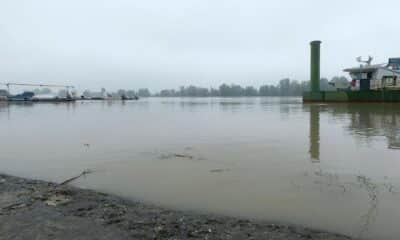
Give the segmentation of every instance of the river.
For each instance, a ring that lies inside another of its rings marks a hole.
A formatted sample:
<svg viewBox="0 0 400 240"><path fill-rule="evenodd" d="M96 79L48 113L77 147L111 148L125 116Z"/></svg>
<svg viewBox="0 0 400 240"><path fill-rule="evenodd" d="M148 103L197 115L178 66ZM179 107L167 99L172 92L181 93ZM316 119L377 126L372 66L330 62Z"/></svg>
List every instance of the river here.
<svg viewBox="0 0 400 240"><path fill-rule="evenodd" d="M137 101L91 102L87 101L65 104L14 104L0 103L0 172L25 177L59 182L79 174L87 168L94 172L72 183L78 187L94 189L132 199L149 202L176 209L191 210L260 219L281 223L297 224L368 239L395 240L400 236L398 225L400 219L400 104L351 103L331 104L303 104L300 98L150 98Z"/></svg>

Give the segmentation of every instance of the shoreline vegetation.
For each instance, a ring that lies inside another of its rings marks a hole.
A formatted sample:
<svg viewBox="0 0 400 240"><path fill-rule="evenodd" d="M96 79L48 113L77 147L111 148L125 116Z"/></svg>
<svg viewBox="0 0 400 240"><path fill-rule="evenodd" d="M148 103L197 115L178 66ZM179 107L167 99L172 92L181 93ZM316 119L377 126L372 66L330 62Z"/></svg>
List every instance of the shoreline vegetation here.
<svg viewBox="0 0 400 240"><path fill-rule="evenodd" d="M212 87L208 88L193 86L181 86L178 90L172 89L164 89L159 92L152 95L154 97L246 97L269 96L302 96L302 92L310 90L310 81L304 81L300 82L296 80L293 80L286 78L279 81L279 83L275 85L263 85L258 88L251 86L246 86L244 87L240 85L234 84L229 85L224 83L217 88ZM332 85L336 84L341 85L345 85L349 83L346 77L335 77L330 80L321 77L321 90L328 91L334 91L337 89ZM140 97L139 91L138 96Z"/></svg>
<svg viewBox="0 0 400 240"><path fill-rule="evenodd" d="M253 86L243 86L236 84L230 84L223 83L217 88L210 87L210 88L196 86L192 85L186 86L182 86L178 89L164 89L158 92L152 93L147 88L143 88L136 91L134 90L127 90L121 89L111 94L120 95L146 97L245 97L268 96L302 96L302 92L310 90L310 81L302 81L292 80L288 78L280 80L277 84L263 85L258 88ZM341 86L350 84L347 78L343 76L339 77L337 76L329 80L326 78L321 78L320 84L321 86L321 90L328 91L334 91L337 89L331 84ZM86 97L91 97L92 93L88 90L84 90L83 95Z"/></svg>
<svg viewBox="0 0 400 240"><path fill-rule="evenodd" d="M108 92L103 87L100 92L96 92L86 89L80 95L86 98L101 96L108 94L112 96L120 96L124 95L128 97L178 97L240 97L273 96L302 96L302 92L310 90L310 81L301 81L293 80L286 78L279 81L277 84L263 85L258 88L253 86L243 86L235 84L223 84L216 88L211 87L209 88L191 85L187 86L182 86L177 89L164 89L160 91L152 93L148 88L143 88L135 90L120 89L114 92ZM336 88L332 85L339 86L346 86L350 84L346 77L342 76L340 77L333 77L330 81L326 78L321 78L320 83L322 91L336 91ZM33 92L37 95L44 95L53 93L51 89L47 88L43 88L39 89L34 89ZM59 96L65 96L67 91L61 90L56 94Z"/></svg>
<svg viewBox="0 0 400 240"><path fill-rule="evenodd" d="M150 204L125 200L115 196L94 191L69 186L70 179L61 184L52 183L38 180L33 180L0 174L0 239L172 239L274 239L278 240L289 239L342 240L351 238L337 234L314 230L298 226L274 224L267 222L231 217L220 216L168 209Z"/></svg>

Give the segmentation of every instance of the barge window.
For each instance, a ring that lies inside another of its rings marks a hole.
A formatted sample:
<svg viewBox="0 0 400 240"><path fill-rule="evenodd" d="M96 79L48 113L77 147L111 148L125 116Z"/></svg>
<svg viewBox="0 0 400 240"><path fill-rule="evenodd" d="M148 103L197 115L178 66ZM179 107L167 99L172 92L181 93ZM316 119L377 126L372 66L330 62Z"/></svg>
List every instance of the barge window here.
<svg viewBox="0 0 400 240"><path fill-rule="evenodd" d="M386 86L391 86L396 85L396 76L383 76L382 80L382 84Z"/></svg>

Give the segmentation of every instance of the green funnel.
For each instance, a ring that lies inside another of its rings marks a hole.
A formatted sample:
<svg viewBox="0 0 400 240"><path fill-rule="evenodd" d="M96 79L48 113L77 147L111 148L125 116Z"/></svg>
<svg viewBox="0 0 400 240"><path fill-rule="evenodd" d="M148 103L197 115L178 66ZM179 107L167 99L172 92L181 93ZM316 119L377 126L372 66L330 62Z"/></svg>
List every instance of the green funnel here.
<svg viewBox="0 0 400 240"><path fill-rule="evenodd" d="M320 49L321 41L313 41L310 43L311 47L311 92L319 92L320 90Z"/></svg>

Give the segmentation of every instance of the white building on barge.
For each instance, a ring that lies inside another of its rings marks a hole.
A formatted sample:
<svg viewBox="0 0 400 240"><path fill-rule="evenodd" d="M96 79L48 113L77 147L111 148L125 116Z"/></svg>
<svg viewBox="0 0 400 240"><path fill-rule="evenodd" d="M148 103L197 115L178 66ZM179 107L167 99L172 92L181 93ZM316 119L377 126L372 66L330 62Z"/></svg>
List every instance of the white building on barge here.
<svg viewBox="0 0 400 240"><path fill-rule="evenodd" d="M352 80L351 83L350 89L354 91L371 90L400 90L400 58L390 58L387 64L377 64L371 65L372 57L371 57L366 61L362 61L359 57L357 61L367 63L363 65L362 64L358 67L344 69L344 71L349 73Z"/></svg>

